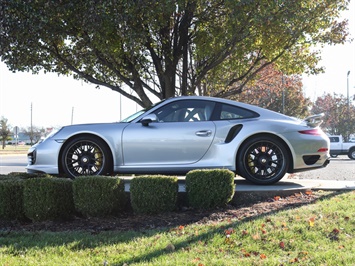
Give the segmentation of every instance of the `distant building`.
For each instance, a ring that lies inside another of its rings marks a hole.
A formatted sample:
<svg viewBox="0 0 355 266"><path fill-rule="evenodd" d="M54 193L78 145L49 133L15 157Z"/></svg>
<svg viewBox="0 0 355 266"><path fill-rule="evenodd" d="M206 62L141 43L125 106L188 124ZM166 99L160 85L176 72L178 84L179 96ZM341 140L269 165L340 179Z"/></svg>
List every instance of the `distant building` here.
<svg viewBox="0 0 355 266"><path fill-rule="evenodd" d="M8 141L7 140L7 145L30 145L31 141L29 137L29 136L22 132L19 132L18 134L18 138L16 139L14 135L11 136L12 139ZM16 142L17 141L17 144Z"/></svg>

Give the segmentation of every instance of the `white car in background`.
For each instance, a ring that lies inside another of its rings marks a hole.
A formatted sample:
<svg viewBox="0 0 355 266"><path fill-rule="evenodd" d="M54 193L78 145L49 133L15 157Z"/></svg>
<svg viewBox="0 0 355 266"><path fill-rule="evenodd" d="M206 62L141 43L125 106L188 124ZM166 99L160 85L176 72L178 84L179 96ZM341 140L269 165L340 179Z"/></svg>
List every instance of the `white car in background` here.
<svg viewBox="0 0 355 266"><path fill-rule="evenodd" d="M335 158L339 155L348 155L349 158L355 160L355 142L345 142L343 141L343 137L340 135L332 135L334 136L329 136L330 142L330 153L331 157Z"/></svg>

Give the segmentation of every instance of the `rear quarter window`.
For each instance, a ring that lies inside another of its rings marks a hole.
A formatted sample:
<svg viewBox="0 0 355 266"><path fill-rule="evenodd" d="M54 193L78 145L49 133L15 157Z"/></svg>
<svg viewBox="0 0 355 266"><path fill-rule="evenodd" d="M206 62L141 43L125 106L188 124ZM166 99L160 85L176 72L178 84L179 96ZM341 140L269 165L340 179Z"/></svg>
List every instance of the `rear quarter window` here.
<svg viewBox="0 0 355 266"><path fill-rule="evenodd" d="M215 120L224 120L243 119L259 117L259 114L253 111L243 108L236 106L225 104L220 104L217 109L216 111Z"/></svg>

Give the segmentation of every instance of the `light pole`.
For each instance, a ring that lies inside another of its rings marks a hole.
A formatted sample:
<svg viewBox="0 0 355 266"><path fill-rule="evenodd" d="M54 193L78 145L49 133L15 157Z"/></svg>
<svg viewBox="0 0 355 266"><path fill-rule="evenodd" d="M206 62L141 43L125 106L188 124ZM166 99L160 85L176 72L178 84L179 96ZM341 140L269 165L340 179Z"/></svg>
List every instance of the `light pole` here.
<svg viewBox="0 0 355 266"><path fill-rule="evenodd" d="M350 70L349 70L347 75L346 76L346 85L348 96L348 114L350 117L350 106L349 91L349 80Z"/></svg>
<svg viewBox="0 0 355 266"><path fill-rule="evenodd" d="M347 140L349 139L350 133L350 107L349 90L349 81L350 69L347 73L347 98L348 110L347 114L348 113L347 130Z"/></svg>
<svg viewBox="0 0 355 266"><path fill-rule="evenodd" d="M74 107L72 107L71 120L71 126L73 123L74 111Z"/></svg>

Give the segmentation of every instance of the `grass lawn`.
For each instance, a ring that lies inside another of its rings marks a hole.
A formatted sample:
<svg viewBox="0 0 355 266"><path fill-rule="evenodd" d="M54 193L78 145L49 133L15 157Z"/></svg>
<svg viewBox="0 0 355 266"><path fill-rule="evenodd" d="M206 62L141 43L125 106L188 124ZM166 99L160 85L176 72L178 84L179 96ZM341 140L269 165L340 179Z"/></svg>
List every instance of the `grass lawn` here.
<svg viewBox="0 0 355 266"><path fill-rule="evenodd" d="M30 147L30 145L6 145L4 149L3 150L1 145L0 151L0 155L3 154L27 154L27 152Z"/></svg>
<svg viewBox="0 0 355 266"><path fill-rule="evenodd" d="M77 231L55 232L37 231L33 232L11 231L6 231L0 228L0 265L194 265L198 266L207 265L354 265L355 259L355 191L341 193L319 192L323 195L314 203L256 216L232 218L180 225L169 228L163 228L152 230L130 231L112 231L90 232Z"/></svg>

